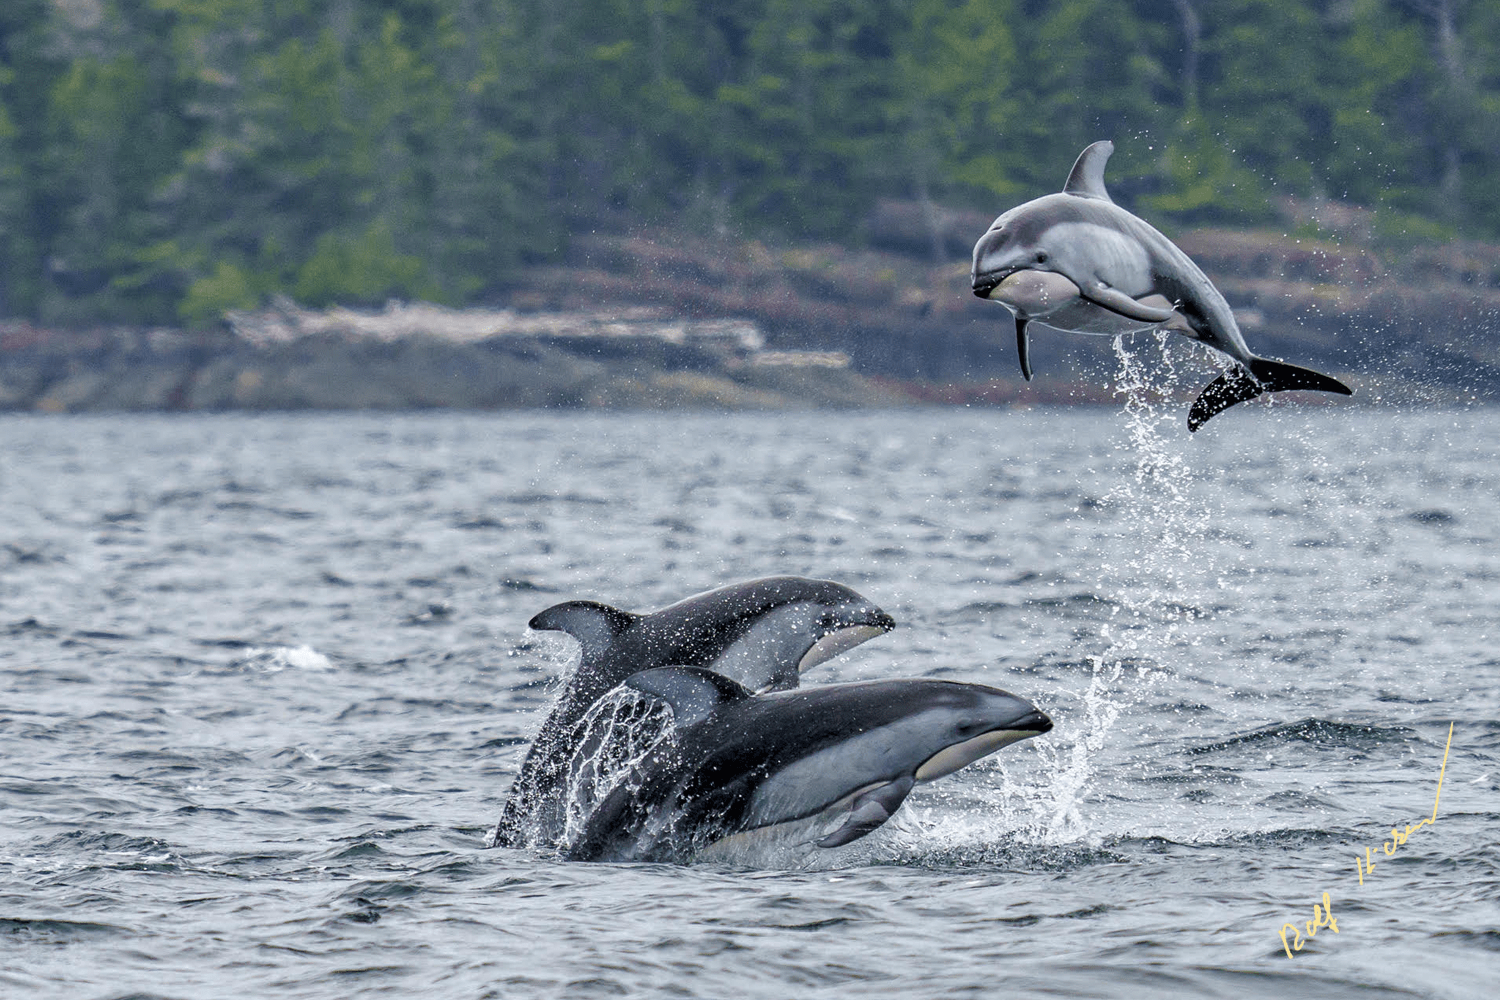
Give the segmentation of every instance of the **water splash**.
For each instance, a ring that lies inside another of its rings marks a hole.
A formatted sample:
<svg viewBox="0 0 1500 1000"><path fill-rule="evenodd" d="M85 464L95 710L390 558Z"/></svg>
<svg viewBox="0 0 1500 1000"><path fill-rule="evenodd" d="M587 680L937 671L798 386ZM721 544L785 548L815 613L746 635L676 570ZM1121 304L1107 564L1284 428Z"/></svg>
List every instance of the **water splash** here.
<svg viewBox="0 0 1500 1000"><path fill-rule="evenodd" d="M1078 737L1069 745L1039 743L1046 780L1028 790L1036 818L1024 832L1034 842L1050 844L1070 843L1090 840L1090 827L1082 812L1082 806L1094 783L1096 771L1094 762L1105 746L1107 737L1123 709L1133 696L1117 692L1116 688L1124 673L1123 663L1106 655L1091 658L1091 668L1088 686L1082 696L1081 713L1072 720Z"/></svg>
<svg viewBox="0 0 1500 1000"><path fill-rule="evenodd" d="M1118 364L1116 392L1123 397L1123 446L1116 451L1123 462L1104 501L1120 531L1132 534L1135 542L1119 548L1123 556L1097 566L1109 610L1097 633L1102 648L1088 654L1088 683L1079 696L1079 707L1064 728L1076 735L1070 744L1047 740L1036 744L1043 761L1040 783L1022 789L1000 768L1008 794L1026 798L1034 816L1020 835L1038 844L1097 842L1084 811L1084 803L1097 786L1101 756L1122 713L1140 702L1155 683L1172 674L1175 651L1193 643L1192 623L1204 614L1196 603L1194 582L1213 569L1204 541L1213 517L1196 487L1198 476L1183 447L1186 431L1179 399L1185 379L1167 345L1173 335L1161 330L1155 334L1156 350L1145 354L1132 351L1120 337L1114 343Z"/></svg>
<svg viewBox="0 0 1500 1000"><path fill-rule="evenodd" d="M1134 545L1123 546L1121 559L1100 562L1099 571L1113 604L1100 634L1107 646L1099 655L1095 676L1104 665L1122 659L1134 665L1142 677L1158 677L1166 655L1203 612L1198 605L1203 574L1213 572L1213 558L1206 542L1218 513L1200 490L1200 473L1190 464L1182 411L1176 400L1185 380L1168 348L1168 332L1156 333L1159 363L1148 364L1117 338L1115 347L1120 366L1117 392L1125 397L1123 416L1128 447L1120 451L1125 466L1103 502L1114 510L1121 530L1134 536Z"/></svg>
<svg viewBox="0 0 1500 1000"><path fill-rule="evenodd" d="M333 669L333 665L327 656L304 644L296 646L246 647L242 655L233 662L232 667L259 670L269 673L277 673L287 669L310 671L324 671Z"/></svg>
<svg viewBox="0 0 1500 1000"><path fill-rule="evenodd" d="M672 746L676 740L676 730L672 723L672 709L664 701L622 686L601 697L576 725L571 739L576 749L571 758L563 802L563 844L572 844L580 837L595 807L617 787L629 779L638 765L659 748Z"/></svg>

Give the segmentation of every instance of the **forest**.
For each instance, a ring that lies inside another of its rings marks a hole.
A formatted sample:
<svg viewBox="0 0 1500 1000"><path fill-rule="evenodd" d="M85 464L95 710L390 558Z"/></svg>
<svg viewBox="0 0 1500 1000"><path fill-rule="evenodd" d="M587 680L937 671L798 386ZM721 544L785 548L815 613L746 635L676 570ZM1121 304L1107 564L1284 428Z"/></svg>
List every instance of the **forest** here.
<svg viewBox="0 0 1500 1000"><path fill-rule="evenodd" d="M878 198L994 212L1059 186L1077 151L1094 139L1114 138L1111 190L1164 228L1265 223L1278 196L1339 200L1372 209L1379 232L1392 242L1500 237L1500 0L513 0L7 0L0 8L0 316L60 326L107 322L201 326L281 292L304 304L378 304L393 296L459 305L494 298L519 267L558 260L578 235L653 226L771 240L816 240L859 246Z"/></svg>

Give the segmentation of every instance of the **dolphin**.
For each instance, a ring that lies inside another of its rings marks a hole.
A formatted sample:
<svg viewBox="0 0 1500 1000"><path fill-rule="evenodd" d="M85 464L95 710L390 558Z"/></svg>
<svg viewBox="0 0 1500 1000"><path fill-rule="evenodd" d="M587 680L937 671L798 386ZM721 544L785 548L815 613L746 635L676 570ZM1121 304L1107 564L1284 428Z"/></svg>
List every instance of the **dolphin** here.
<svg viewBox="0 0 1500 1000"><path fill-rule="evenodd" d="M1112 202L1103 183L1104 167L1115 146L1103 140L1087 147L1079 156L1061 193L1043 196L1002 213L975 245L970 279L974 293L982 298L996 298L1013 310L1023 375L1031 379L1026 325L1033 320L1060 329L1109 335L1156 327L1172 328L1229 356L1238 364L1209 383L1190 409L1188 425L1193 432L1223 409L1266 392L1305 389L1351 394L1353 390L1338 380L1313 370L1255 356L1246 345L1227 301L1191 259L1156 229ZM1056 278L1006 283L1021 271L1048 274Z"/></svg>
<svg viewBox="0 0 1500 1000"><path fill-rule="evenodd" d="M651 614L636 614L591 601L569 601L545 609L528 622L532 629L562 631L579 640L581 659L529 749L489 843L493 846L516 846L530 839L552 840L562 832L565 791L570 765L590 737L581 722L597 702L633 674L664 665L708 667L754 692L796 688L801 673L896 626L888 614L852 589L830 581L781 576L735 584L698 594Z"/></svg>
<svg viewBox="0 0 1500 1000"><path fill-rule="evenodd" d="M626 861L681 859L707 847L806 833L819 848L839 847L861 838L888 821L915 785L941 778L1009 744L1051 730L1051 720L1025 700L993 687L929 679L872 681L795 689L755 696L743 686L708 670L665 666L633 675L625 685L671 704L674 737L653 750L595 808L563 855L571 860Z"/></svg>

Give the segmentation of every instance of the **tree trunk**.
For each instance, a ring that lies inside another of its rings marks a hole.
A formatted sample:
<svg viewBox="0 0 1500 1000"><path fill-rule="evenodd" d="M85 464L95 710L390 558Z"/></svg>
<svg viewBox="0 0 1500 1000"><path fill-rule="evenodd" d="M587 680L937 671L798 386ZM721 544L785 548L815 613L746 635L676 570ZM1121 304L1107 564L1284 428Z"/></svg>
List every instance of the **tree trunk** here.
<svg viewBox="0 0 1500 1000"><path fill-rule="evenodd" d="M1182 21L1183 39L1183 68L1182 81L1183 109L1188 114L1195 114L1198 108L1198 71L1202 28L1200 20L1190 0L1174 0Z"/></svg>

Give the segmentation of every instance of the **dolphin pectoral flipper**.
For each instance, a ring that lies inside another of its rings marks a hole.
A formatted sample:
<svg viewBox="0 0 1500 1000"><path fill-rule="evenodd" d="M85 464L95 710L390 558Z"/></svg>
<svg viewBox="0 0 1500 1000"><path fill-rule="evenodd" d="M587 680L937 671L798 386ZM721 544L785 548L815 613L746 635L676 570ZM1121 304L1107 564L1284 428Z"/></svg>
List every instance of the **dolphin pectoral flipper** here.
<svg viewBox="0 0 1500 1000"><path fill-rule="evenodd" d="M1101 282L1079 283L1080 295L1095 304L1129 318L1143 322L1164 323L1172 319L1174 315L1173 310L1145 305L1126 294Z"/></svg>
<svg viewBox="0 0 1500 1000"><path fill-rule="evenodd" d="M1029 359L1029 343L1027 331L1028 320L1018 314L1015 319L1018 354L1021 370L1026 381L1032 380L1033 374Z"/></svg>
<svg viewBox="0 0 1500 1000"><path fill-rule="evenodd" d="M893 781L880 785L857 796L851 804L851 811L843 824L836 830L816 842L816 847L831 848L842 846L867 835L890 819L912 789L915 780L909 776L904 776Z"/></svg>

